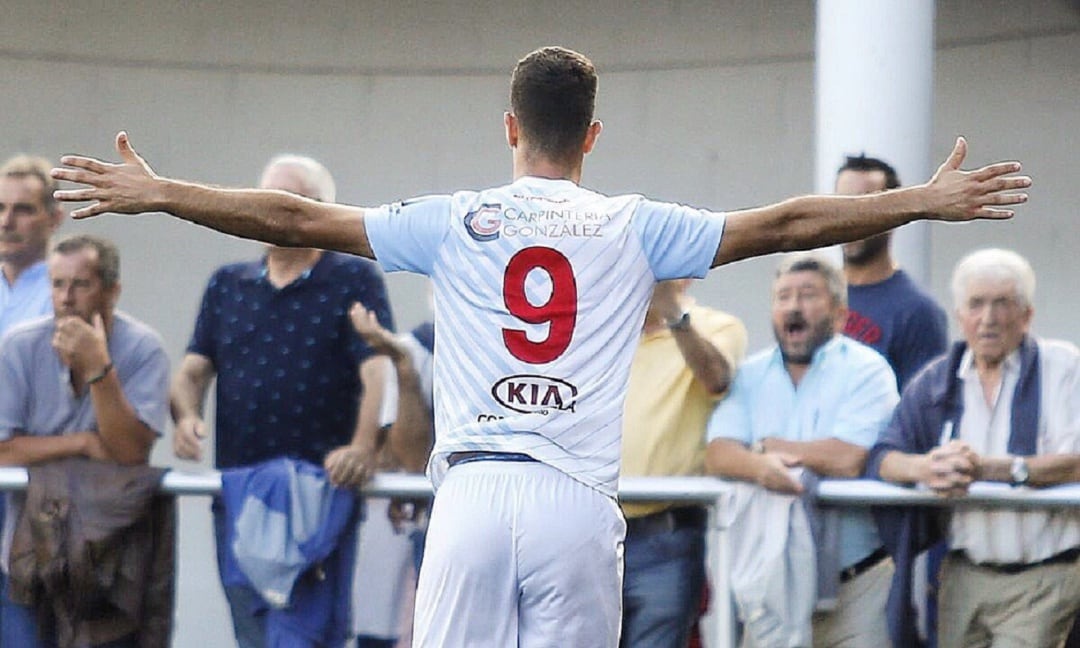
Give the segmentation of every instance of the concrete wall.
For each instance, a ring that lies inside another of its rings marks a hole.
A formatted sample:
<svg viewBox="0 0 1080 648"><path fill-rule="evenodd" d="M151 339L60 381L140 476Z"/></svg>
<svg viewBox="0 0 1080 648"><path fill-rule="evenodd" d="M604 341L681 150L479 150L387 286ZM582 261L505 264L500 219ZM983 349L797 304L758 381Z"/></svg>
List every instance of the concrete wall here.
<svg viewBox="0 0 1080 648"><path fill-rule="evenodd" d="M7 0L0 23L0 158L21 150L55 156L75 152L110 157L114 131L128 129L137 148L163 174L229 185L252 185L266 159L281 150L310 154L324 161L337 177L341 201L365 204L508 181L509 156L500 131L510 69L519 56L540 45L558 43L589 53L602 73L598 115L606 125L598 149L586 162L586 184L604 192L630 191L717 209L751 206L810 191L813 185L813 3L670 1L639 7L613 0L590 2L405 2L299 1L23 3ZM1013 247L1031 259L1040 279L1035 329L1045 335L1079 340L1071 289L1080 237L1075 218L1080 192L1075 172L1080 128L1080 4L1073 0L944 0L938 5L934 156L943 159L957 133L969 137L972 165L1015 156L1037 180L1030 203L1012 223L932 226L931 289L945 303L951 266L968 250L989 245ZM108 217L64 227L96 231L120 242L124 257L122 307L158 328L178 361L191 329L199 297L211 270L223 262L257 255L260 247L160 216L137 218ZM191 498L184 502L177 646L227 646L226 618L214 571L205 499ZM755 350L770 343L767 292L775 259L758 259L717 270L695 288L700 299L744 318ZM389 277L399 326L412 326L427 315L423 279L407 276ZM164 438L154 460L172 465L170 441Z"/></svg>

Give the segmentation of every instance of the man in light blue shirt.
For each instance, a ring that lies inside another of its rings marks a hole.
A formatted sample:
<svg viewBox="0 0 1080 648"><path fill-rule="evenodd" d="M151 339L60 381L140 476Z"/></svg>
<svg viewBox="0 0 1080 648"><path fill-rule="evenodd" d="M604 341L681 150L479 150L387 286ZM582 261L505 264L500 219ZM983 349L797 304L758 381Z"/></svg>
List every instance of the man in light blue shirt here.
<svg viewBox="0 0 1080 648"><path fill-rule="evenodd" d="M709 474L755 483L774 492L797 494L803 490L799 481L790 474L791 467L802 466L826 478L861 477L868 451L886 425L899 398L894 375L886 360L873 349L837 333L846 319L846 287L841 273L825 260L805 254L788 260L779 267L772 294L772 323L778 345L755 354L739 368L728 398L721 402L709 421L706 467ZM842 514L840 536L841 586L836 610L814 614L814 646L879 646L887 635L884 612L892 571L868 510Z"/></svg>
<svg viewBox="0 0 1080 648"><path fill-rule="evenodd" d="M16 323L52 313L45 256L49 238L62 221L63 211L52 196L58 184L50 175L51 163L44 158L21 155L10 159L0 166L0 335Z"/></svg>

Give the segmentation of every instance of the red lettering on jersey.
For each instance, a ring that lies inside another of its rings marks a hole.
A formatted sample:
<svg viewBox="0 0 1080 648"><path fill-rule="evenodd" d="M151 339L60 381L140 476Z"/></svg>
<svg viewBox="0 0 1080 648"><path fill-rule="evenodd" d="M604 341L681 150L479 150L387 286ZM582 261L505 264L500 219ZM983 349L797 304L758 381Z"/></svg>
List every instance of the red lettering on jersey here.
<svg viewBox="0 0 1080 648"><path fill-rule="evenodd" d="M845 323L844 334L865 344L869 345L873 345L881 340L882 336L882 331L879 325L867 317L853 310L849 310Z"/></svg>
<svg viewBox="0 0 1080 648"><path fill-rule="evenodd" d="M504 345L515 358L531 364L542 364L551 362L563 354L570 345L576 324L578 294L573 269L568 259L560 252L551 248L535 246L522 249L511 257L504 273L503 295L505 304L510 314L529 324L549 324L548 335L545 339L535 342L527 338L525 331L520 329L502 329ZM545 304L535 305L529 302L525 290L525 284L529 274L538 268L549 275L552 286L551 296ZM534 393L533 398L535 403L538 393Z"/></svg>

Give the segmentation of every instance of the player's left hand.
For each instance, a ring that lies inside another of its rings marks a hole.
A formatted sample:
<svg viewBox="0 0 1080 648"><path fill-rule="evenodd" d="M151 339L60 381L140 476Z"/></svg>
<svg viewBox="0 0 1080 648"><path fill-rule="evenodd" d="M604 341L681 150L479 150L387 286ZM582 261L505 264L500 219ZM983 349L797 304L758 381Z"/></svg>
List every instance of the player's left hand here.
<svg viewBox="0 0 1080 648"><path fill-rule="evenodd" d="M131 145L127 134L122 131L116 136L116 149L122 163L109 163L93 158L71 155L63 156L60 161L63 166L50 171L53 178L87 185L87 188L54 191L54 197L60 201L97 201L92 204L72 212L72 217L78 219L90 217L107 212L134 214L155 210L160 203L159 188L159 177Z"/></svg>
<svg viewBox="0 0 1080 648"><path fill-rule="evenodd" d="M352 445L346 445L332 450L325 458L324 467L333 485L341 487L359 487L366 483L374 473L377 462L373 453Z"/></svg>
<svg viewBox="0 0 1080 648"><path fill-rule="evenodd" d="M967 155L967 144L965 138L959 137L953 150L928 183L921 188L929 192L929 217L949 221L961 221L977 219L1007 219L1014 215L1013 210L1004 207L1026 203L1029 194L1021 190L1031 187L1031 177L1014 175L1022 170L1019 162L1002 162L985 166L971 171L963 171L960 167Z"/></svg>

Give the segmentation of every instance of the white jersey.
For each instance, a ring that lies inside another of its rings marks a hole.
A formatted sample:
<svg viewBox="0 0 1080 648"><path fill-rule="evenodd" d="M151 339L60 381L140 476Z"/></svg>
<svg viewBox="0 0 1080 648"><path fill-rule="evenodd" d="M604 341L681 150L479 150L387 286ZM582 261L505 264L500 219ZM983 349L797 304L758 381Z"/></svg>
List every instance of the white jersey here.
<svg viewBox="0 0 1080 648"><path fill-rule="evenodd" d="M366 232L375 255L386 271L406 270L429 275L433 280L435 315L434 408L436 439L427 471L435 488L443 481L449 453L480 450L525 453L612 497L617 491L623 408L630 366L654 283L661 280L705 276L717 251L724 224L723 215L631 195L610 197L582 188L571 181L524 177L504 187L405 201L365 212Z"/></svg>

